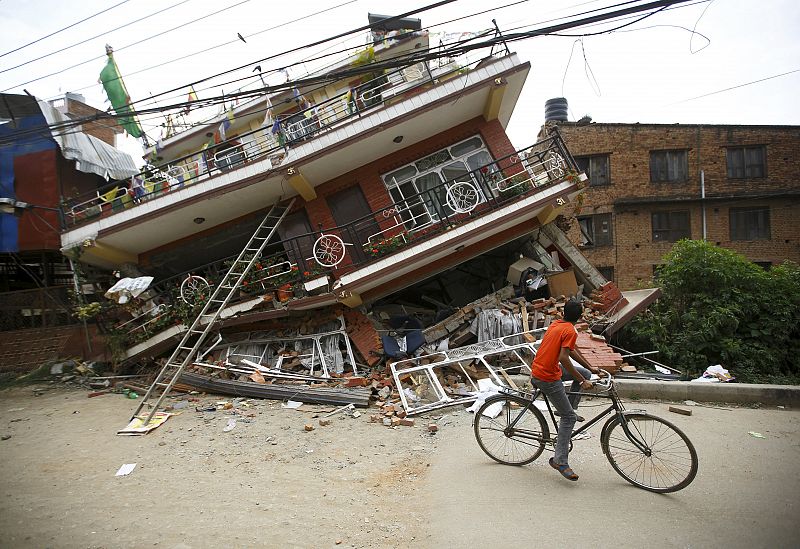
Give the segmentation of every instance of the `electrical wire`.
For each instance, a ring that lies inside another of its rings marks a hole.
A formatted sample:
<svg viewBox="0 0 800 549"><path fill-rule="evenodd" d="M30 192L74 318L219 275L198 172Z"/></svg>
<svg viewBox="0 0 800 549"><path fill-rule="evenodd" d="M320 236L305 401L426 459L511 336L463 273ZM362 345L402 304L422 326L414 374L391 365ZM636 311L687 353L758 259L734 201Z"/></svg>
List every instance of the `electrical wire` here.
<svg viewBox="0 0 800 549"><path fill-rule="evenodd" d="M372 26L368 24L342 33L279 53L247 63L231 69L226 70L211 76L156 94L155 97L163 95L187 88L227 74L265 62L286 54L292 53L315 46L369 29ZM397 20L430 10L456 1L458 0L442 0L405 13L382 20L384 22ZM138 102L132 102L132 105Z"/></svg>
<svg viewBox="0 0 800 549"><path fill-rule="evenodd" d="M449 48L432 54L430 47L423 56L417 52L412 52L393 63L384 62L371 64L365 67L357 67L347 71L340 71L332 75L327 75L289 83L282 86L265 87L249 92L236 93L231 95L194 102L183 102L165 107L153 109L144 109L140 112L161 112L177 109L192 104L212 105L233 97L253 97L267 93L301 86L305 84L316 84L327 81L339 80L345 77L406 64L413 61L429 60L439 57L460 55L478 48L490 47L506 41L510 42L527 38L551 34L551 30L555 29L559 30L573 26L581 26L587 23L586 19L537 30L494 38L480 43ZM78 121L64 123L62 128L67 128L71 124L82 123L87 120L76 120ZM609 19L618 17L622 14L613 13L600 16ZM657 2L654 4L674 4L679 2ZM354 31L343 33L334 38L350 34ZM57 130L59 125L53 125L50 129ZM234 69L219 74L231 73ZM209 77L197 82L208 80L213 77ZM408 14L404 14L396 17L403 17ZM610 29L605 32L610 32L616 29ZM588 19L594 20L597 16ZM157 95L169 93L168 91ZM646 5L650 7L654 3ZM113 116L108 113L107 117Z"/></svg>
<svg viewBox="0 0 800 549"><path fill-rule="evenodd" d="M707 97L758 83L777 78L800 72L800 67L789 71L774 75L737 85L704 94L668 104L664 106L670 106L687 102Z"/></svg>
<svg viewBox="0 0 800 549"><path fill-rule="evenodd" d="M106 12L110 11L126 3L131 0L123 0L123 1L83 19L69 25L49 34L16 48L0 54L0 57L3 57L46 39L78 25Z"/></svg>
<svg viewBox="0 0 800 549"><path fill-rule="evenodd" d="M184 28L190 25L233 8L237 7L252 0L242 0L237 3L218 10L187 22L182 23L165 31L163 31L127 45L114 49L118 52L145 42L173 31ZM10 87L1 91L4 92L56 75L60 74L77 67L104 58L104 56L100 55L80 62L60 70ZM157 14L167 10L189 1L190 0L182 0L181 2L155 13ZM156 14L152 14L144 18L151 17Z"/></svg>
<svg viewBox="0 0 800 549"><path fill-rule="evenodd" d="M16 69L45 58L49 57L90 41L147 19L190 1L191 0L183 0L179 2L161 10L112 29L83 40L65 47L59 48L41 56L24 62L15 66L0 70L0 74ZM103 57L99 56L65 69L66 70ZM24 85L36 80L19 84Z"/></svg>
<svg viewBox="0 0 800 549"><path fill-rule="evenodd" d="M141 69L132 72L126 73L125 78L139 74L158 68L208 52L221 47L240 42L238 38L220 43L216 45L206 48ZM274 30L333 10L360 1L358 0L349 0L349 1L282 23L264 29L248 35L244 35L244 38L250 38L266 32ZM73 90L80 91L94 87L95 83Z"/></svg>

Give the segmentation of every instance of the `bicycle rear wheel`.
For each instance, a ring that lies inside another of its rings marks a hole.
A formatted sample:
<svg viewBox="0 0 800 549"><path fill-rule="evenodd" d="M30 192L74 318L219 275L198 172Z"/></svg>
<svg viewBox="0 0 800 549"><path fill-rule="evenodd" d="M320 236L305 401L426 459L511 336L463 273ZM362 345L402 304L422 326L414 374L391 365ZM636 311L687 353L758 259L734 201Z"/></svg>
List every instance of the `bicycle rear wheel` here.
<svg viewBox="0 0 800 549"><path fill-rule="evenodd" d="M476 439L482 450L490 457L501 464L512 465L523 465L534 461L542 452L549 437L549 429L541 412L527 399L512 395L501 394L488 398L475 414L473 426ZM499 405L503 408L495 418L483 414L494 405Z"/></svg>
<svg viewBox="0 0 800 549"><path fill-rule="evenodd" d="M637 447L625 431L618 417L612 418L604 429L601 444L602 449L614 470L631 484L646 490L659 493L666 493L678 491L689 485L695 477L698 467L698 458L694 447L686 435L677 427L664 419L645 413L630 412L625 414L626 422L631 435L646 448L646 453Z"/></svg>

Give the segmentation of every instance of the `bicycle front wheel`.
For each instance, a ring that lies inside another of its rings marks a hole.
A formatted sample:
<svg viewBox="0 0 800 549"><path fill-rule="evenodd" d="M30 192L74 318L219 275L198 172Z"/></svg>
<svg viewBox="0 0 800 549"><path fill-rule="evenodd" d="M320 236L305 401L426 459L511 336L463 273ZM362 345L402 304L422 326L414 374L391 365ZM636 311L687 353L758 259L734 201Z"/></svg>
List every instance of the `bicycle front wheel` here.
<svg viewBox="0 0 800 549"><path fill-rule="evenodd" d="M534 461L542 452L549 437L549 429L543 416L530 400L512 395L501 394L488 398L476 412L473 426L476 439L482 450L490 457L501 464L512 465L523 465ZM501 408L500 413L494 417L483 413L494 415L493 405Z"/></svg>
<svg viewBox="0 0 800 549"><path fill-rule="evenodd" d="M698 458L694 447L686 435L677 427L664 419L644 413L625 413L626 422L630 436L626 432L619 417L612 418L603 431L604 435L601 441L602 449L614 470L631 484L651 492L666 493L678 491L689 485L695 477L698 467ZM635 438L642 448L635 444L631 437Z"/></svg>

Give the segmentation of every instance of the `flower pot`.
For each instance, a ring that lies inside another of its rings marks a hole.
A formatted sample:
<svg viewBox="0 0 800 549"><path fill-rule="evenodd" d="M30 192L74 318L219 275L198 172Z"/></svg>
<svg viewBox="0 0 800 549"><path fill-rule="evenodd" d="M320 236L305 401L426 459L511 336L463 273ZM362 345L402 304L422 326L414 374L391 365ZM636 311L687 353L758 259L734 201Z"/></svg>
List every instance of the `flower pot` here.
<svg viewBox="0 0 800 549"><path fill-rule="evenodd" d="M277 291L277 299L281 302L285 302L292 298L294 294L292 290L292 285L288 283L279 287Z"/></svg>

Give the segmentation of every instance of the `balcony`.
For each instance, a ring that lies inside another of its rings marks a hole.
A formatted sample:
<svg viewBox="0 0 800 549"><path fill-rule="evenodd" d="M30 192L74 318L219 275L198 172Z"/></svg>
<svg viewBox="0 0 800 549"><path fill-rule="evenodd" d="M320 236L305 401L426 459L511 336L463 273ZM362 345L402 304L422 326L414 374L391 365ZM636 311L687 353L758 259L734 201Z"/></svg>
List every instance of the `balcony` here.
<svg viewBox="0 0 800 549"><path fill-rule="evenodd" d="M241 217L275 201L286 191L281 184L289 167L300 169L313 187L355 168L354 157L365 164L399 148L393 138L404 135L403 147L408 146L482 114L492 97L506 97L498 107L496 116L507 123L530 66L518 60L515 55L480 59L466 66L444 61L437 65L415 63L387 73L286 117L277 116L272 128L263 127L135 176L129 181L117 181L91 194L73 198L63 205L68 230L62 235L62 247L75 247L87 240L95 240L121 252L124 261L135 261L136 255L194 234L198 229L190 223L193 218L204 217L213 226ZM85 256L86 261L107 268L114 267L115 261L92 256L91 250ZM223 200L223 207L209 203L211 198ZM503 90L504 94L492 94L495 87ZM296 189L288 188L289 196L299 193ZM143 222L157 220L157 227ZM457 95L460 101L453 103L452 98Z"/></svg>
<svg viewBox="0 0 800 549"><path fill-rule="evenodd" d="M551 221L581 189L585 178L556 133L532 146L415 194L410 194L382 209L346 225L323 229L274 243L257 259L222 317L226 323L248 322L284 315L291 310L306 310L341 303L354 306L365 300L373 300L447 269L530 232L537 226ZM150 301L140 316L117 324L115 330L131 344L140 343L140 353L153 345L152 339L164 342L182 330L182 324L192 320L236 257L232 256L161 281L150 289Z"/></svg>

